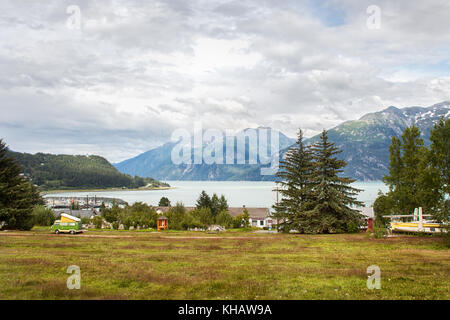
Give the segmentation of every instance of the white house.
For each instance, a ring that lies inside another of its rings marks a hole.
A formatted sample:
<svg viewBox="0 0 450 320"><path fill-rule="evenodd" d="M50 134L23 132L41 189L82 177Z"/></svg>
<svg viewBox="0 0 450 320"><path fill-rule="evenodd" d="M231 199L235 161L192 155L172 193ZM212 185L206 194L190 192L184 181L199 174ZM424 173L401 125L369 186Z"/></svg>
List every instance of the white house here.
<svg viewBox="0 0 450 320"><path fill-rule="evenodd" d="M240 214L243 214L245 209L247 210L250 217L249 220L251 226L261 228L268 227L270 228L275 223L274 219L270 216L270 212L269 208L264 208L248 207L242 206L244 207L231 207L227 210L232 217L235 217Z"/></svg>

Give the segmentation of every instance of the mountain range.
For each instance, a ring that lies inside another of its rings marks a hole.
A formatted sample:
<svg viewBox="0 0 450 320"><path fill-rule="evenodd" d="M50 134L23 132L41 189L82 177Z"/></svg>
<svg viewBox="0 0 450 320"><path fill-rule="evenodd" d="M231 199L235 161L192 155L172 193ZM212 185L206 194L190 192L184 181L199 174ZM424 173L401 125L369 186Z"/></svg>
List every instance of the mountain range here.
<svg viewBox="0 0 450 320"><path fill-rule="evenodd" d="M420 129L425 145L429 144L430 129L441 117L448 118L450 114L450 102L446 101L427 107L414 106L401 109L391 106L381 111L367 114L357 120L347 121L342 123L328 131L329 140L335 143L343 152L338 156L348 162L344 171L344 175L360 181L380 180L388 171L389 157L389 147L392 136L400 137L407 126L415 125ZM260 169L267 166L260 163L254 164L228 164L174 164L171 160L172 150L179 142L168 142L162 146L152 149L133 158L114 164L119 171L130 175L149 176L161 180L275 180L275 176L265 176L260 174ZM269 128L268 132L278 132L280 137L279 150L281 156L295 143L295 139L290 138L282 133ZM319 134L304 140L305 144L311 144L319 140ZM252 150L247 150L245 157L247 161L252 155ZM207 148L209 144L204 144L203 149ZM262 128L252 129L258 132ZM216 143L223 143L219 139ZM245 129L241 134L250 129Z"/></svg>

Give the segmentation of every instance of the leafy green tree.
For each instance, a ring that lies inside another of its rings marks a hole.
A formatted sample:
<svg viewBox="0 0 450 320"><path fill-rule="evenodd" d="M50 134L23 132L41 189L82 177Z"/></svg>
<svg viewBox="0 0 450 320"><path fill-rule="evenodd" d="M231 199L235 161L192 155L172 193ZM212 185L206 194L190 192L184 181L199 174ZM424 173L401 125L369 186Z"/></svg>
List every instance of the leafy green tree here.
<svg viewBox="0 0 450 320"><path fill-rule="evenodd" d="M392 201L392 199L388 196L379 191L378 196L375 201L373 205L373 208L375 216L375 225L379 227L386 227L388 223L388 220L382 216L390 215L393 206Z"/></svg>
<svg viewBox="0 0 450 320"><path fill-rule="evenodd" d="M281 162L280 169L276 175L282 180L279 183L281 187L279 190L281 197L281 201L272 207L275 209L274 217L278 219L280 228L283 232L288 232L293 229L303 231L303 226L309 218L306 212L311 209L313 204L312 193L312 177L313 169L312 154L310 148L303 145L303 135L301 130L299 130L296 145L287 152L285 158Z"/></svg>
<svg viewBox="0 0 450 320"><path fill-rule="evenodd" d="M100 229L102 226L103 222L103 218L100 216L94 216L92 219L92 223L94 224L95 228Z"/></svg>
<svg viewBox="0 0 450 320"><path fill-rule="evenodd" d="M442 118L439 121L430 132L430 139L431 143L430 148L430 162L435 171L435 180L434 189L440 196L439 202L437 205L437 210L434 211L434 218L440 222L448 222L449 210L450 203L448 199L450 194L450 118L446 119Z"/></svg>
<svg viewBox="0 0 450 320"><path fill-rule="evenodd" d="M245 228L249 228L250 224L249 219L249 214L247 209L244 209L243 213L236 215L233 220L233 227L236 228L240 228L244 227Z"/></svg>
<svg viewBox="0 0 450 320"><path fill-rule="evenodd" d="M200 220L191 213L193 212L186 212L184 215L181 225L181 226L183 230L187 230L190 228L202 228L205 226L199 221Z"/></svg>
<svg viewBox="0 0 450 320"><path fill-rule="evenodd" d="M50 226L55 222L56 218L52 210L42 205L36 205L33 209L33 211L34 225L43 226Z"/></svg>
<svg viewBox="0 0 450 320"><path fill-rule="evenodd" d="M233 219L233 228L241 228L243 224L243 214L240 214L236 215Z"/></svg>
<svg viewBox="0 0 450 320"><path fill-rule="evenodd" d="M121 211L119 207L117 206L118 205L114 206L110 209L105 207L105 208L100 210L101 214L101 215L107 222L112 223L119 220L120 211Z"/></svg>
<svg viewBox="0 0 450 320"><path fill-rule="evenodd" d="M227 210L223 210L216 216L216 220L215 223L219 225L226 227L224 228L229 228L233 226L233 217L229 214Z"/></svg>
<svg viewBox="0 0 450 320"><path fill-rule="evenodd" d="M412 214L415 208L423 207L425 212L433 213L437 212L439 205L444 198L440 188L442 184L440 180L439 170L435 164L440 161L435 157L440 153L433 149L429 150L425 147L418 128L414 126L405 129L400 139L393 137L392 142L389 148L390 155L389 174L382 179L389 187L389 191L387 195L389 202L383 201L391 206L390 212L398 214ZM440 141L438 137L435 141Z"/></svg>
<svg viewBox="0 0 450 320"><path fill-rule="evenodd" d="M250 225L249 219L250 219L249 213L247 209L245 208L243 211L242 217L242 221L244 228L248 228Z"/></svg>
<svg viewBox="0 0 450 320"><path fill-rule="evenodd" d="M349 185L356 180L340 176L346 164L345 160L341 160L336 157L341 151L332 143L328 141L327 131L323 130L319 141L312 146L314 165L313 175L311 179L313 186L311 197L313 199L311 203L312 209L306 211L307 219L302 220L301 231L307 233L331 233L354 232L358 230L361 223L361 214L356 210L351 208L351 206L363 206L362 202L355 199L357 195L361 190L354 188Z"/></svg>
<svg viewBox="0 0 450 320"><path fill-rule="evenodd" d="M170 229L177 230L182 230L183 228L183 222L186 212L186 210L184 206L181 202L178 202L177 204L169 209L166 215L168 219L169 227Z"/></svg>
<svg viewBox="0 0 450 320"><path fill-rule="evenodd" d="M34 223L33 214L33 207L38 204L43 204L43 200L36 189L21 173L21 169L14 159L7 155L8 149L5 143L0 138L0 223L4 223L3 228L10 229L28 230L32 228Z"/></svg>
<svg viewBox="0 0 450 320"><path fill-rule="evenodd" d="M169 207L171 205L170 200L166 197L162 197L159 202L158 206L163 207Z"/></svg>
<svg viewBox="0 0 450 320"><path fill-rule="evenodd" d="M201 207L191 211L191 215L195 218L201 223L202 227L206 227L214 223L214 219L211 213L211 212L210 208L205 207Z"/></svg>

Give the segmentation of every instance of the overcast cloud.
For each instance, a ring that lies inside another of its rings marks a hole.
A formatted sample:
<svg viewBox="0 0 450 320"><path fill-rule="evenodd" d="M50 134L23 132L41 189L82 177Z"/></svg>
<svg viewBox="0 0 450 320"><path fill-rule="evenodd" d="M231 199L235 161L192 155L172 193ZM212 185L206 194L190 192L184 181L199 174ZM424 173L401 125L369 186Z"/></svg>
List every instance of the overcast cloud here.
<svg viewBox="0 0 450 320"><path fill-rule="evenodd" d="M416 105L426 106L450 99L450 4L449 0L415 1L366 1L362 0L328 1L240 1L194 0L155 1L133 0L85 1L69 0L39 1L1 0L0 8L0 137L4 138L13 150L28 152L99 154L114 162L129 158L169 140L171 132L177 128L192 129L194 121L202 121L204 127L239 130L249 127L270 126L293 137L298 127L304 128L308 137L347 120L394 105L400 107ZM366 12L368 5L377 5L381 10L381 29L368 29L366 22L370 15ZM79 6L81 13L81 30L69 28L66 23L72 15L66 11L69 5Z"/></svg>

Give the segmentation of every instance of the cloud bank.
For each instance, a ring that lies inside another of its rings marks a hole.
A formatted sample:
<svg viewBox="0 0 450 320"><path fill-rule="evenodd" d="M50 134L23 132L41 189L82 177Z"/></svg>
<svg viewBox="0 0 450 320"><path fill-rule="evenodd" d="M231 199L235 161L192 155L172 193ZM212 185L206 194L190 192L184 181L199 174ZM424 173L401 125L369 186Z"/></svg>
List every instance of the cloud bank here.
<svg viewBox="0 0 450 320"><path fill-rule="evenodd" d="M0 4L0 135L16 151L86 154L101 154L115 163L166 142L176 128L192 128L194 121L202 121L204 127L239 130L248 127L269 126L293 136L299 126L310 136L345 121L394 105L400 107L416 105L427 106L450 98L450 3L445 0L419 1L375 1L380 10L380 29L369 29L367 8L374 2L361 0L337 1L220 1L216 0L164 1L124 0L86 1L36 1L4 0ZM67 7L75 5L80 11L79 21Z"/></svg>

